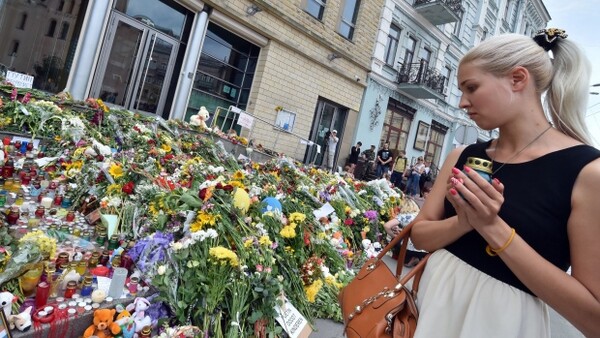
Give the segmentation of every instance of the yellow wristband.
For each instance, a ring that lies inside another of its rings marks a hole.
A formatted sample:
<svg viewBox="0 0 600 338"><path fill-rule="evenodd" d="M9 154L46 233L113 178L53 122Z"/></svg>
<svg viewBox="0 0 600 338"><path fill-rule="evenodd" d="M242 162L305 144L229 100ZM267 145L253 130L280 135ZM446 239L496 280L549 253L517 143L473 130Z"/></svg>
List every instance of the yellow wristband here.
<svg viewBox="0 0 600 338"><path fill-rule="evenodd" d="M491 256L496 256L500 253L504 251L512 242L515 236L516 232L515 228L510 228L512 229L511 234L509 238L505 244L501 247L497 249L495 249L491 248L489 244L486 247L486 253Z"/></svg>

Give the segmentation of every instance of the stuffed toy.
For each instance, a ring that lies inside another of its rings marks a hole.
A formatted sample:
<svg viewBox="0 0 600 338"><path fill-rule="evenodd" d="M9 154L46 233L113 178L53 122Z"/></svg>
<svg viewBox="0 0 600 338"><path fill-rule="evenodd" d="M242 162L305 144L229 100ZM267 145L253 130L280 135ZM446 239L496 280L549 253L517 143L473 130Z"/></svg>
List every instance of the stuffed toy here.
<svg viewBox="0 0 600 338"><path fill-rule="evenodd" d="M29 306L22 312L16 315L12 315L7 318L8 320L10 329L17 329L22 332L26 331L30 328L32 324L32 320L31 316L32 306Z"/></svg>
<svg viewBox="0 0 600 338"><path fill-rule="evenodd" d="M146 315L145 311L150 307L150 302L145 298L141 297L137 297L132 304L127 305L126 310L132 313L135 324L135 329L136 335L146 326L151 326L152 322L150 316Z"/></svg>
<svg viewBox="0 0 600 338"><path fill-rule="evenodd" d="M127 338L133 338L135 334L135 324L134 320L131 315L130 312L125 309L122 309L117 316L115 323L117 323L121 328L121 333L118 337Z"/></svg>
<svg viewBox="0 0 600 338"><path fill-rule="evenodd" d="M210 131L211 129L206 125L206 121L209 119L210 115L206 107L202 106L197 114L190 117L190 124L194 126L198 126L202 128L203 130L207 130Z"/></svg>
<svg viewBox="0 0 600 338"><path fill-rule="evenodd" d="M88 338L92 336L96 336L100 338L109 338L113 337L121 332L121 327L116 323L112 321L117 310L111 309L99 309L94 311L93 324L88 327L85 331L83 335L84 338Z"/></svg>
<svg viewBox="0 0 600 338"><path fill-rule="evenodd" d="M0 307L4 312L6 318L8 318L12 313L12 303L16 302L16 297L12 294L9 292L3 291L5 292L0 292Z"/></svg>

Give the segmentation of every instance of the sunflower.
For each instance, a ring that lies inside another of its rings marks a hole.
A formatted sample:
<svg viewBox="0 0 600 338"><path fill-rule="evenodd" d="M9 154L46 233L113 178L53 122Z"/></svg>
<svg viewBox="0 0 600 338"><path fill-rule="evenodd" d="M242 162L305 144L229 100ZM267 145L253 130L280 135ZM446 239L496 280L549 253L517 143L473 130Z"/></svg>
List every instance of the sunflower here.
<svg viewBox="0 0 600 338"><path fill-rule="evenodd" d="M114 178L119 178L123 176L124 175L124 171L122 167L118 164L114 163L110 166L109 170L109 174Z"/></svg>

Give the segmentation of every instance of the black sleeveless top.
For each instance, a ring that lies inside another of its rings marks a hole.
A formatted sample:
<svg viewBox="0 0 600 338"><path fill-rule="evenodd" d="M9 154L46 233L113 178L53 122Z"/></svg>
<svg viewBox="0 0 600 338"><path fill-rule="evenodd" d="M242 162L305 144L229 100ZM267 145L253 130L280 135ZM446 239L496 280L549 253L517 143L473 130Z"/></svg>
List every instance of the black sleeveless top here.
<svg viewBox="0 0 600 338"><path fill-rule="evenodd" d="M498 215L510 226L538 253L560 269L567 271L570 266L570 255L567 231L567 223L571 210L571 195L576 178L583 167L600 156L599 150L587 145L579 145L550 153L528 162L516 164L505 164L494 176L505 185L504 196L505 200ZM512 272L499 257L488 256L485 250L487 243L476 231L471 231L446 247L446 249L468 264L493 277L528 293L533 294ZM486 151L492 141L468 146L462 153L456 163L455 168L462 169L467 157L477 157L491 161ZM444 218L456 215L456 211L447 199L444 203ZM503 163L493 162L493 168L499 168Z"/></svg>

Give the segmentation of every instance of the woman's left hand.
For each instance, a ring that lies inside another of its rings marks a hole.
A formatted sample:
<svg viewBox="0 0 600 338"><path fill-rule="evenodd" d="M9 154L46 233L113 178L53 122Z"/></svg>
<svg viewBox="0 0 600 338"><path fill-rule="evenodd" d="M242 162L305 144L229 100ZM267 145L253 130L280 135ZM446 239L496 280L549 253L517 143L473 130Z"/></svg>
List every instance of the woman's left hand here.
<svg viewBox="0 0 600 338"><path fill-rule="evenodd" d="M465 173L456 168L452 169L451 187L449 190L449 194L452 199L452 203L459 213L459 210L466 215L469 223L476 229L497 223L498 213L504 201L503 193L504 187L502 183L497 179L493 179L491 184L469 167L465 167Z"/></svg>

